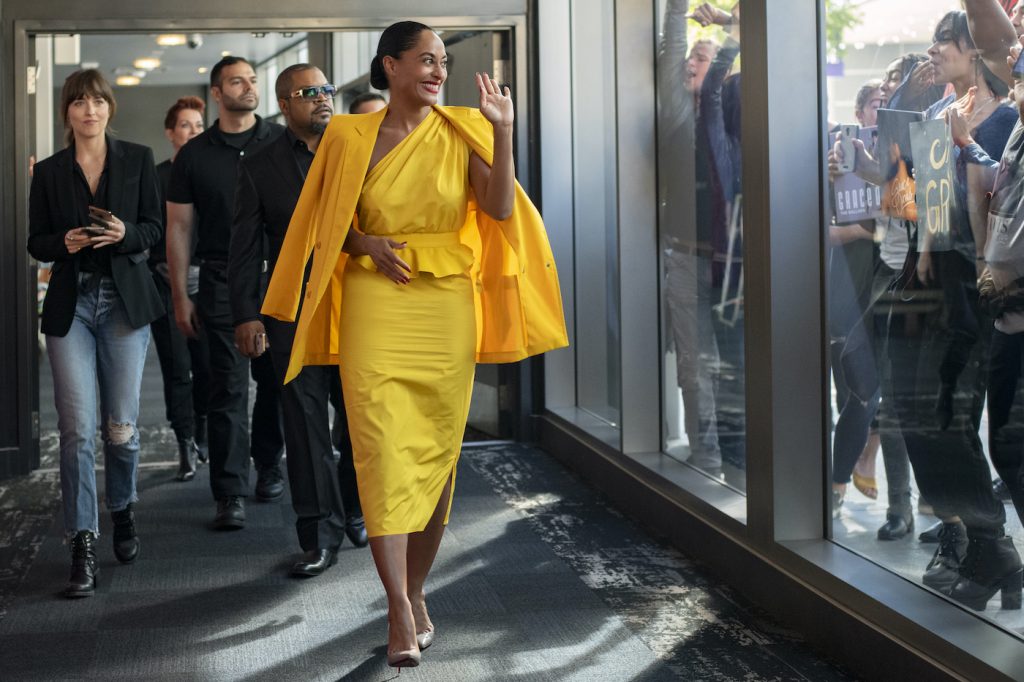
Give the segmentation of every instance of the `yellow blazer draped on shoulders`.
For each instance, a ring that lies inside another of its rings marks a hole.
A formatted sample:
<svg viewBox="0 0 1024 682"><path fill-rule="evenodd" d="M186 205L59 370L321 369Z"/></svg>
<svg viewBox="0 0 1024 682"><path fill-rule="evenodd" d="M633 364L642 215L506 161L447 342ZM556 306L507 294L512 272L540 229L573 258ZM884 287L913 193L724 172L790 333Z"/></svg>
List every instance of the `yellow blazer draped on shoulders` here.
<svg viewBox="0 0 1024 682"><path fill-rule="evenodd" d="M262 308L263 314L285 321L294 321L299 310L302 280L310 252L313 256L310 278L306 286L285 381L293 379L305 365L338 364L338 334L342 295L342 277L348 256L341 249L351 225L357 226L356 208L380 125L387 109L369 114L335 116L324 133L289 225ZM458 237L473 250L475 258L470 274L474 282L477 329L477 361L483 363L511 362L568 345L556 267L540 214L517 181L513 212L509 218L498 222L479 209L471 193L465 224ZM472 108L435 106L477 155L490 165L493 158L493 128L478 110Z"/></svg>

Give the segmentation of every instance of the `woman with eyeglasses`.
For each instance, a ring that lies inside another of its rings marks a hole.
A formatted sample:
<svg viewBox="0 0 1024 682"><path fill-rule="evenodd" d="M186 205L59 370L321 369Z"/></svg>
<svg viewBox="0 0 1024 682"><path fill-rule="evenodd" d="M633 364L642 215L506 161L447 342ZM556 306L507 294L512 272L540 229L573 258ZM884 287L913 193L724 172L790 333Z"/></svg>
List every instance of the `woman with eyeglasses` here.
<svg viewBox="0 0 1024 682"><path fill-rule="evenodd" d="M60 98L68 147L35 165L29 201L30 218L28 252L39 261L54 261L51 281L44 301L41 324L52 370L60 440L60 468L65 534L71 546L72 569L65 597L88 597L94 594L98 569L95 546L99 531L94 445L99 411L104 457L105 501L113 522L113 550L120 563L132 563L140 552L134 516L139 448L138 415L142 374L150 336L149 323L165 312L146 262L147 250L162 237L160 203L152 152L147 147L114 139L107 128L117 109L110 85L96 69L77 71L66 79Z"/></svg>
<svg viewBox="0 0 1024 682"><path fill-rule="evenodd" d="M512 151L513 107L510 93L485 74L476 74L480 109L437 106L447 76L448 56L440 36L423 24L405 20L383 31L371 69L371 85L391 91L389 105L376 113L335 117L324 135L297 206L262 311L281 320L294 318L309 253L313 258L286 381L306 363L339 361L359 491L374 560L388 599L387 664L399 667L419 665L421 650L429 647L437 633L426 606L425 583L448 519L476 362L509 362L568 344L555 266L539 214L515 182Z"/></svg>

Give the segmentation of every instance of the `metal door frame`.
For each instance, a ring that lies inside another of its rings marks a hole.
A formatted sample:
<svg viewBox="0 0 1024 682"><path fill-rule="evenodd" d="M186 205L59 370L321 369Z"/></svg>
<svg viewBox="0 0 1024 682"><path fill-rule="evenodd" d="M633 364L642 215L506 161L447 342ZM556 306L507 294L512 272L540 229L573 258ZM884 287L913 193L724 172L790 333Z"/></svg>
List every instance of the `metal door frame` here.
<svg viewBox="0 0 1024 682"><path fill-rule="evenodd" d="M12 4L27 7L32 3L6 2L0 4L3 14L0 56L10 58L14 68L0 74L1 91L9 95L0 107L0 177L13 178L1 187L3 223L10 227L0 227L0 248L5 244L19 254L0 261L0 287L13 282L11 319L15 330L0 332L0 348L6 349L0 362L11 363L17 386L6 388L0 399L0 406L11 406L17 413L17 432L10 443L0 440L0 478L26 473L39 466L39 370L37 356L36 267L25 250L28 225L28 177L19 161L28 158L30 147L30 96L27 92L30 38L37 34L201 32L257 32L290 31L315 33L382 29L401 18L419 20L438 30L507 30L511 31L513 90L517 105L515 133L517 158L526 161L517 167L517 179L528 192L533 193L533 178L539 166L532 122L536 123L530 74L532 40L528 34L527 2L519 0L481 1L476 8L485 11L493 6L517 13L423 15L424 8L416 2L403 17L393 13L407 3L396 3L391 12L381 12L377 2L360 3L361 16L329 18L313 16L307 7L296 8L306 16L285 18L261 16L178 18L131 17L131 12L150 12L133 4L131 10L119 13L120 0L107 0L103 12L113 18L30 18L23 15L51 14L50 9L12 9ZM536 374L535 359L499 369L499 391L529 393L510 403L504 416L518 439L528 433L529 416L541 407L533 404L530 377ZM81 3L74 9L95 15L100 12ZM469 6L468 1L445 2L445 8ZM188 7L179 7L178 15L190 14ZM14 273L4 274L5 265L10 265ZM230 14L231 7L225 7L222 14Z"/></svg>

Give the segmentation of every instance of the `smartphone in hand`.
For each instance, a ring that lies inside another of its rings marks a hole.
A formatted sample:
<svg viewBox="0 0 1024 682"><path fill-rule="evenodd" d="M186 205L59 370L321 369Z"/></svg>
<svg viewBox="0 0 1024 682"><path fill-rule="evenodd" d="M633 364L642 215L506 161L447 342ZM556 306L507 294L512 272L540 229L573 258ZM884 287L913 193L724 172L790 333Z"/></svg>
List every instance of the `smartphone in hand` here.
<svg viewBox="0 0 1024 682"><path fill-rule="evenodd" d="M1024 80L1024 49L1018 57L1012 69L1012 77L1017 80Z"/></svg>
<svg viewBox="0 0 1024 682"><path fill-rule="evenodd" d="M96 226L102 227L109 230L109 225L113 218L112 213L104 209L90 205L88 208L90 218Z"/></svg>
<svg viewBox="0 0 1024 682"><path fill-rule="evenodd" d="M859 137L859 126L855 124L851 125L844 125L841 127L840 148L842 152L842 160L838 166L839 173L849 173L854 171L856 158L856 150L853 144L853 140Z"/></svg>

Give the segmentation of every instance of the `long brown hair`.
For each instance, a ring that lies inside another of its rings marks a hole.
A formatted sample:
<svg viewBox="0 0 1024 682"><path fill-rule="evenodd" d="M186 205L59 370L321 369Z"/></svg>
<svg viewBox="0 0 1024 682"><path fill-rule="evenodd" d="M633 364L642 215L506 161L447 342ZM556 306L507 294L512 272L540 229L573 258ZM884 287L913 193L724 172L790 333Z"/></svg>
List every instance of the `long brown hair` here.
<svg viewBox="0 0 1024 682"><path fill-rule="evenodd" d="M72 103L84 97L99 97L105 100L109 106L108 128L116 113L117 105L112 89L109 83L97 69L83 69L75 72L68 76L63 85L61 96L61 114L65 130L65 145L70 146L74 136L73 131L68 122L68 110Z"/></svg>

